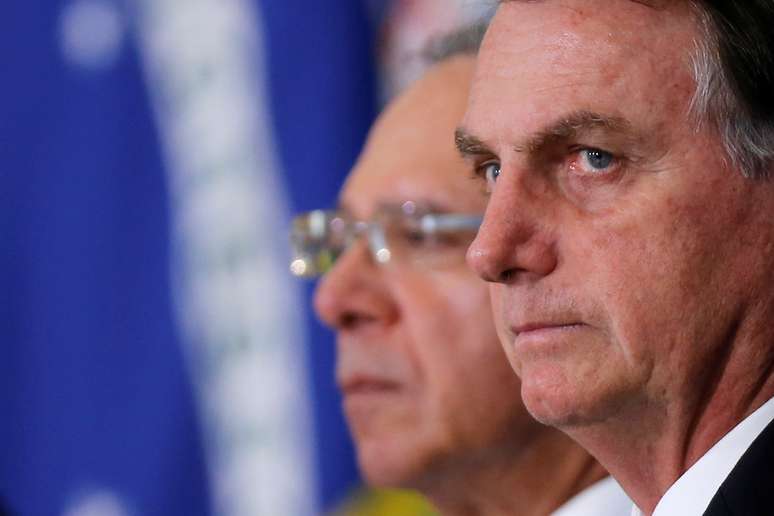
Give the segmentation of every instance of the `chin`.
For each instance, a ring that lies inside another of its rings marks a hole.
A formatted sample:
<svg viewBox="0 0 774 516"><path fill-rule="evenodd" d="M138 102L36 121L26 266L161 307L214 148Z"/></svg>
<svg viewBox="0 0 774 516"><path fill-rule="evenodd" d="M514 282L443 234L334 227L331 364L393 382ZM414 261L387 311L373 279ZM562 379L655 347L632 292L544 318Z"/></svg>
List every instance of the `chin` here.
<svg viewBox="0 0 774 516"><path fill-rule="evenodd" d="M590 419L585 415L581 414L577 407L567 403L561 403L556 400L548 398L536 396L531 396L529 400L525 399L525 405L534 419L544 425L560 428L567 428L591 423Z"/></svg>
<svg viewBox="0 0 774 516"><path fill-rule="evenodd" d="M411 488L416 485L423 472L422 462L419 454L410 447L398 442L394 438L385 440L370 439L366 442L360 441L356 442L357 452L357 460L361 474L369 486L384 488Z"/></svg>
<svg viewBox="0 0 774 516"><path fill-rule="evenodd" d="M521 395L525 406L532 417L542 424L562 429L590 425L604 420L604 414L609 411L604 410L608 400L601 399L605 396L597 396L588 389L588 382L576 381L570 376L566 375L561 368L543 368L537 371L526 367L526 371L522 378Z"/></svg>
<svg viewBox="0 0 774 516"><path fill-rule="evenodd" d="M558 428L566 432L608 423L612 420L621 418L627 407L637 403L638 398L636 394L628 391L619 391L600 389L586 388L581 384L566 384L560 389L544 390L523 381L522 395L525 406L530 414L542 424Z"/></svg>

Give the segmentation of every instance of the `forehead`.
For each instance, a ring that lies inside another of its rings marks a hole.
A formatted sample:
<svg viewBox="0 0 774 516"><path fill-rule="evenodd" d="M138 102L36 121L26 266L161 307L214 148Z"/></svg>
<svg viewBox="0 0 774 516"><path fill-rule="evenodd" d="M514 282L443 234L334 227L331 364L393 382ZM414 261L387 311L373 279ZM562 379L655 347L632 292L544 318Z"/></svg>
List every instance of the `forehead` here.
<svg viewBox="0 0 774 516"><path fill-rule="evenodd" d="M365 147L342 192L341 202L355 213L366 216L380 204L408 200L417 200L429 202L449 211L483 211L484 198L475 188L471 188L471 176L454 146L454 129L461 120L466 106L474 63L473 56L459 56L438 64L400 97L388 106L372 129Z"/></svg>
<svg viewBox="0 0 774 516"><path fill-rule="evenodd" d="M499 136L516 137L519 131L529 131L549 117L572 111L584 110L622 117L631 113L646 123L659 123L655 116L662 110L686 110L693 90L691 59L698 33L692 12L687 2L675 2L666 7L656 7L629 0L549 0L532 2L515 0L503 3L498 10L482 46L465 124L489 126ZM513 126L514 115L518 115L519 126Z"/></svg>

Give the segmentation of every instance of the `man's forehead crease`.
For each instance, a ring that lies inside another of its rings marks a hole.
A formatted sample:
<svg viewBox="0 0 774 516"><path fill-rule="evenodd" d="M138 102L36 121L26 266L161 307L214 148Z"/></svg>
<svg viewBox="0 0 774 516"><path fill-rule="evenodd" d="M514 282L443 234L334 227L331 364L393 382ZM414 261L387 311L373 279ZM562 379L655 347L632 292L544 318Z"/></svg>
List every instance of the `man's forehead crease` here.
<svg viewBox="0 0 774 516"><path fill-rule="evenodd" d="M661 1L657 0L650 1L620 0L615 3L624 8L625 15L611 7L611 0L605 0L603 8L593 2L562 2L519 0L510 0L502 3L528 7L532 3L553 7L553 14L546 16L523 16L519 13L501 16L502 23L498 24L498 17L493 23L485 47L493 43L501 48L511 47L514 51L520 44L525 54L535 51L522 45L541 44L543 54L555 54L558 58L574 51L589 51L589 43L599 51L602 47L613 50L617 43L631 44L640 39L655 25L662 26L670 32L676 28L675 22L684 29L678 18L666 12L668 7L674 7L674 0Z"/></svg>
<svg viewBox="0 0 774 516"><path fill-rule="evenodd" d="M488 75L488 81L493 77L504 78L520 77L521 70L530 67L536 67L555 66L570 56L573 50L577 50L583 42L582 38L572 30L562 29L557 32L552 31L544 25L536 27L529 26L516 29L507 28L495 33L492 38L483 45L479 56L478 77L482 72ZM519 66L502 66L504 63L512 63ZM540 34L541 38L536 38L535 34Z"/></svg>

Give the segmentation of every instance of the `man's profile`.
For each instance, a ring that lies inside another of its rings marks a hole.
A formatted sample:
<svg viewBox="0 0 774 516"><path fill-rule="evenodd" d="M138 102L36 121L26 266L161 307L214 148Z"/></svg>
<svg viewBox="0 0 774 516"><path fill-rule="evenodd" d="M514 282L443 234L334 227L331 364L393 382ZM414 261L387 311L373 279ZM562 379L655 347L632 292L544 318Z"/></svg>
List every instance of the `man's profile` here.
<svg viewBox="0 0 774 516"><path fill-rule="evenodd" d="M589 455L560 432L535 422L527 413L519 397L519 382L504 357L492 320L487 287L465 264L465 250L475 235L486 200L467 175L450 137L464 110L474 64L474 48L442 60L402 96L389 105L372 130L366 147L342 190L337 212L313 212L297 220L296 242L300 244L298 271L326 272L316 293L316 309L323 320L337 331L337 379L342 390L346 415L356 444L359 466L371 486L414 488L425 494L444 515L478 514L546 515L563 506L560 515L615 514L631 504Z"/></svg>
<svg viewBox="0 0 774 516"><path fill-rule="evenodd" d="M521 378L524 403L539 421L561 428L598 458L646 514L771 514L774 510L771 489L760 489L760 478L771 487L773 468L759 468L740 476L730 472L757 435L771 444L774 428L762 432L774 417L774 186L771 180L774 151L774 3L767 1L735 2L693 1L655 2L624 0L502 1L483 44L466 115L456 134L457 145L490 193L485 219L467 258L480 276L489 282L497 328L508 359ZM772 458L771 445L738 463L743 470L762 455Z"/></svg>

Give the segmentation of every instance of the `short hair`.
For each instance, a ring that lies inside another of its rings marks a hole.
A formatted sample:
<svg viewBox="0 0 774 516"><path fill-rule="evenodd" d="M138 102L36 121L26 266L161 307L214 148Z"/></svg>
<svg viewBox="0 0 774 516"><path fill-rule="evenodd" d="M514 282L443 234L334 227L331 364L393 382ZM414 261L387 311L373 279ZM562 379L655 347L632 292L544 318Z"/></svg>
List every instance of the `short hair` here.
<svg viewBox="0 0 774 516"><path fill-rule="evenodd" d="M709 122L718 130L728 159L748 178L767 179L774 175L774 83L774 0L685 0L692 6L699 22L702 33L692 57L696 91L691 103L691 111L699 121ZM641 3L657 3L646 0L631 0ZM518 0L499 0L503 3Z"/></svg>
<svg viewBox="0 0 774 516"><path fill-rule="evenodd" d="M694 73L697 86L692 106L696 114L715 125L719 131L727 154L734 165L750 178L771 178L774 161L774 0L750 0L738 1L716 0L690 0L698 15L703 35L702 41L698 41L694 60Z"/></svg>
<svg viewBox="0 0 774 516"><path fill-rule="evenodd" d="M427 44L422 53L425 60L431 64L434 64L461 55L467 55L476 56L479 50L485 34L488 27L489 17L485 17L475 23L461 27L451 32L432 39Z"/></svg>

